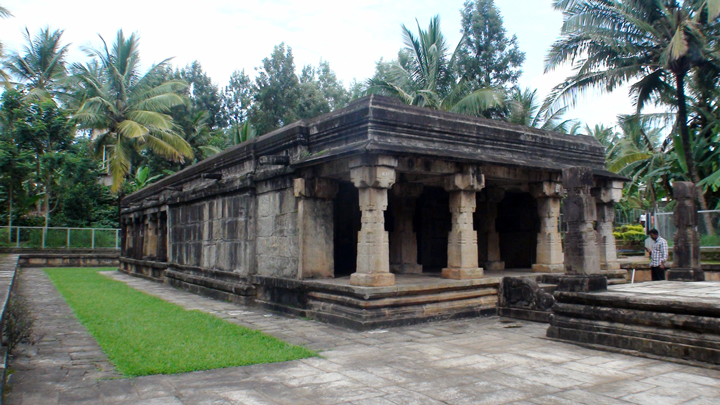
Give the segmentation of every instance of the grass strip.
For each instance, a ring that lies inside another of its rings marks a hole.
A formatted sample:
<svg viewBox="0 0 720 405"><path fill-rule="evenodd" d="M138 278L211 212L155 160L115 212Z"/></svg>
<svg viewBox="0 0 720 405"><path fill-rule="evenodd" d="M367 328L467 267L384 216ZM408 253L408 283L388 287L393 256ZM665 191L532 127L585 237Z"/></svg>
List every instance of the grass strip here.
<svg viewBox="0 0 720 405"><path fill-rule="evenodd" d="M111 268L60 268L44 270L70 306L80 321L96 339L118 371L127 376L139 376L157 374L169 374L228 367L286 361L316 356L314 352L302 347L289 344L271 336L231 323L209 314L196 310L188 311L179 306L130 288L126 284L101 275L98 271L115 270Z"/></svg>

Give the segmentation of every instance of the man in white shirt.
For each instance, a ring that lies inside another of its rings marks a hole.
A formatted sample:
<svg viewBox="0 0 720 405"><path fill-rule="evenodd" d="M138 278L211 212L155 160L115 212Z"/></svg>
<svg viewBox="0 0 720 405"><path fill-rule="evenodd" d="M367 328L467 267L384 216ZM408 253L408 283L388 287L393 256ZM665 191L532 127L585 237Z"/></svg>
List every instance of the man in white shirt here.
<svg viewBox="0 0 720 405"><path fill-rule="evenodd" d="M650 262L652 281L665 280L665 266L668 256L668 245L666 240L659 236L659 232L655 229L649 231L650 236L654 242L651 248L647 249L650 254L651 262Z"/></svg>

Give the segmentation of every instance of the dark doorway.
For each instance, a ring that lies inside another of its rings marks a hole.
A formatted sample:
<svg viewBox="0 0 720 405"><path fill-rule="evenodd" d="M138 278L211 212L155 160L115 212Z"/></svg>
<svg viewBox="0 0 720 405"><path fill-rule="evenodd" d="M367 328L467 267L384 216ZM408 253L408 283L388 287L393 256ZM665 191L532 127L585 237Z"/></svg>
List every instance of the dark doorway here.
<svg viewBox="0 0 720 405"><path fill-rule="evenodd" d="M504 199L497 205L498 213L496 223L496 228L499 234L500 242L501 259L505 262L505 268L531 268L536 254L537 235L539 228L539 218L537 212L537 201L528 193L521 193L507 192Z"/></svg>
<svg viewBox="0 0 720 405"><path fill-rule="evenodd" d="M449 194L444 189L435 187L425 187L424 191L417 200L415 219L415 229L418 241L418 263L422 265L425 272L437 272L447 266L448 235L451 229L451 215L449 209Z"/></svg>
<svg viewBox="0 0 720 405"><path fill-rule="evenodd" d="M334 225L334 273L335 277L349 276L356 271L356 265L358 233L361 228L361 212L359 206L359 194L357 188L351 183L342 181L339 185L339 189L333 205Z"/></svg>

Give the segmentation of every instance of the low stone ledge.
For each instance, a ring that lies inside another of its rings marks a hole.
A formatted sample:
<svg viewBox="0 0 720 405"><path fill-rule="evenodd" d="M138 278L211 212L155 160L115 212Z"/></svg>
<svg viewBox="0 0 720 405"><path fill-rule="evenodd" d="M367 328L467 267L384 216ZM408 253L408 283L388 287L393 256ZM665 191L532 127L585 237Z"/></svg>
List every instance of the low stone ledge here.
<svg viewBox="0 0 720 405"><path fill-rule="evenodd" d="M574 304L622 309L631 309L636 310L700 316L720 317L720 304L717 300L687 297L682 301L670 298L656 297L630 296L627 294L607 292L599 293L565 292L560 292L556 291L554 294L556 301L563 303Z"/></svg>
<svg viewBox="0 0 720 405"><path fill-rule="evenodd" d="M639 325L649 327L683 330L692 332L716 334L720 345L720 318L712 317L660 312L623 309L584 305L561 303L556 303L552 310L555 314L569 318L593 320L621 323L629 325Z"/></svg>
<svg viewBox="0 0 720 405"><path fill-rule="evenodd" d="M87 254L53 253L29 253L27 254L22 254L18 256L18 266L23 267L115 267L119 265L119 253L91 253Z"/></svg>
<svg viewBox="0 0 720 405"><path fill-rule="evenodd" d="M176 271L174 270L166 270L164 274L166 279L175 279L186 283L199 285L206 288L219 290L237 295L248 296L255 296L255 287L246 283L241 283L239 282L233 283L208 277L199 276Z"/></svg>
<svg viewBox="0 0 720 405"><path fill-rule="evenodd" d="M468 299L472 299L487 296L496 296L498 293L497 289L491 288L484 288L475 290L439 293L425 295L407 296L403 296L395 298L384 298L373 300L365 300L344 296L318 292L311 292L308 294L309 298L314 300L340 304L351 307L361 309L371 309L421 305L433 303L448 302Z"/></svg>
<svg viewBox="0 0 720 405"><path fill-rule="evenodd" d="M676 358L714 364L720 364L720 342L716 336L684 331L663 329L618 323L600 321L582 320L553 315L547 333L548 337L566 341L587 344L606 346L623 349L634 350L659 356Z"/></svg>
<svg viewBox="0 0 720 405"><path fill-rule="evenodd" d="M308 291L330 292L349 296L364 300L396 297L406 295L413 295L435 293L446 291L457 291L481 288L498 288L501 277L492 277L477 279L458 280L436 279L432 284L414 283L400 284L384 287L364 287L338 283L332 280L298 280L254 275L250 279L251 283L270 287L292 289L301 289Z"/></svg>
<svg viewBox="0 0 720 405"><path fill-rule="evenodd" d="M168 268L168 262L162 262L153 260L143 259L136 259L124 257L119 257L119 263L125 263L140 266L155 268L160 269L164 269Z"/></svg>

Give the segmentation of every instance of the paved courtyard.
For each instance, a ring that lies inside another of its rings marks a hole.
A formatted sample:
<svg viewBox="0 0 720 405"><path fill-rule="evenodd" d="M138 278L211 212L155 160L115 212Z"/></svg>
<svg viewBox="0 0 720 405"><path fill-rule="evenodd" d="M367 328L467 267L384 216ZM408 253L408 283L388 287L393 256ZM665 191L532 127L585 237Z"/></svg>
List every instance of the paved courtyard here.
<svg viewBox="0 0 720 405"><path fill-rule="evenodd" d="M201 297L160 284L114 272L105 273L137 289L190 309L201 310L321 352L322 357L274 364L232 368L173 375L123 379L113 368L97 344L74 316L46 275L40 269L24 269L19 290L28 298L38 318L36 325L39 344L25 348L11 363L10 391L6 398L8 404L332 404L626 404L720 404L720 371L594 350L544 339L546 325L492 318L449 321L365 332L355 332L311 321L280 316L265 311L237 306Z"/></svg>

